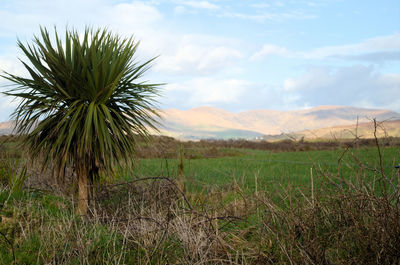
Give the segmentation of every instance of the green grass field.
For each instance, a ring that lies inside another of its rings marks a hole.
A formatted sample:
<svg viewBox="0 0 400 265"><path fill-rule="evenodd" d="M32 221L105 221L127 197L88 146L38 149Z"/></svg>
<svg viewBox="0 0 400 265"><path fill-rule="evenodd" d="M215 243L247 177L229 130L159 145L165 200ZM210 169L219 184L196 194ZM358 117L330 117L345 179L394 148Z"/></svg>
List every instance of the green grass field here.
<svg viewBox="0 0 400 265"><path fill-rule="evenodd" d="M379 169L379 158L377 148L369 148L329 151L285 152L274 153L269 151L242 149L235 150L240 156L226 157L195 159L185 159L184 166L186 186L190 189L195 189L207 187L217 187L221 188L236 181L249 192L253 192L257 183L257 190L268 190L275 189L280 185L285 186L289 184L299 186L310 185L312 167L314 174L320 170L326 173L338 174L338 168L340 163L340 172L344 177L352 175L359 170L361 161L363 167L368 166L371 172L370 176L374 175L372 169ZM164 176L175 178L177 174L178 159L140 159L133 173L124 175L125 180L149 176ZM396 173L394 166L398 164L399 158L399 147L388 147L383 150L383 162L385 174L392 175Z"/></svg>

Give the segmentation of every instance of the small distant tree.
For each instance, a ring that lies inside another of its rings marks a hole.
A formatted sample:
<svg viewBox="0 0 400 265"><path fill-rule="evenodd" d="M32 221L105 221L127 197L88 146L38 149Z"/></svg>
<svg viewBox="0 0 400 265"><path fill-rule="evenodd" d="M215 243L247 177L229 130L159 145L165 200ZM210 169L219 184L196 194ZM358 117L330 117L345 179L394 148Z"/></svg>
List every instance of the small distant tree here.
<svg viewBox="0 0 400 265"><path fill-rule="evenodd" d="M123 38L113 34L107 30L86 28L82 36L75 30L66 30L65 36L62 40L55 29L52 37L46 28L41 28L39 37L34 36L32 45L25 45L18 39L18 45L28 60L21 61L31 77L19 76L5 72L1 76L12 82L11 89L4 94L21 99L20 103L12 115L16 122L17 134L27 134L23 143L33 158L40 156L44 157L44 165L55 167L58 177L64 179L65 166L71 166L75 171L78 181L78 214L87 213L89 194L88 181L92 183L98 178L100 171L110 175L117 164L132 165L135 148L135 139L137 135L147 139L149 135L148 128L155 128L157 113L155 107L156 97L159 93L159 84L149 84L140 80L142 75L149 67L154 58L143 63L136 62L134 57L139 43L132 38Z"/></svg>

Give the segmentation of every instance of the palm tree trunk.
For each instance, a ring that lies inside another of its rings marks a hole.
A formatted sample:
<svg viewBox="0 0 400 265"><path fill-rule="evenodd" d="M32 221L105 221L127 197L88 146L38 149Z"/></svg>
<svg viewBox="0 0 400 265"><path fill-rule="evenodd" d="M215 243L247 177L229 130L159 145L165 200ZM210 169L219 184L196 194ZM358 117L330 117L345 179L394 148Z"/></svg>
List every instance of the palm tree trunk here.
<svg viewBox="0 0 400 265"><path fill-rule="evenodd" d="M83 172L85 172L82 168L78 170L78 201L77 214L80 215L86 215L88 207L88 182L87 175Z"/></svg>

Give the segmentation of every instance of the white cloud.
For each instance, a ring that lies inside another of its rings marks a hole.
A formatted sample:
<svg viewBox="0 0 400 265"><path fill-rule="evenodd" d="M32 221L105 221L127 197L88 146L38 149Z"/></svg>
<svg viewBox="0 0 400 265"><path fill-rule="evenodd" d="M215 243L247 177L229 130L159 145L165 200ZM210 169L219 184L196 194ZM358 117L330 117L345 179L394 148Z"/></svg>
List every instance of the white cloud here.
<svg viewBox="0 0 400 265"><path fill-rule="evenodd" d="M178 3L182 5L185 5L193 8L204 9L215 10L220 8L219 6L214 4L207 1L179 1Z"/></svg>
<svg viewBox="0 0 400 265"><path fill-rule="evenodd" d="M270 12L262 11L255 14L244 13L236 12L230 12L226 11L218 15L221 17L235 18L247 20L252 20L258 22L263 22L267 20L276 21L276 22L280 22L288 20L300 20L315 19L317 16L313 14L307 14L300 10L290 10L286 12Z"/></svg>
<svg viewBox="0 0 400 265"><path fill-rule="evenodd" d="M353 55L370 53L380 51L387 51L400 50L400 34L392 34L394 35L384 36L368 39L362 42L354 44L333 46L328 46L316 49L310 52L301 52L297 54L304 58L311 59L318 59L343 55Z"/></svg>
<svg viewBox="0 0 400 265"><path fill-rule="evenodd" d="M400 34L396 33L388 36L382 36L365 40L359 43L345 45L327 46L308 51L293 51L289 50L285 47L278 46L271 44L266 44L251 57L254 59L259 59L271 55L278 55L289 58L312 59L336 58L341 59L348 59L376 61L389 60L395 60L399 58L400 46Z"/></svg>
<svg viewBox="0 0 400 265"><path fill-rule="evenodd" d="M235 60L242 58L242 54L234 47L236 40L222 38L208 35L195 35L197 34L185 35L177 34L170 29L163 26L164 19L155 6L149 5L142 2L133 2L129 4L120 4L114 7L107 12L107 21L110 21L112 28L129 35L134 33L142 43L139 50L147 59L154 56L161 55L155 62L153 70L159 73L174 74L182 74L203 75L223 71L230 72L234 66ZM200 8L213 9L212 5L206 1L179 1L183 5ZM183 6L177 6L174 12L183 12L186 8Z"/></svg>
<svg viewBox="0 0 400 265"><path fill-rule="evenodd" d="M125 3L119 4L113 7L107 14L110 20L106 19L105 21L111 21L111 23L116 25L139 29L140 26L147 25L160 20L162 17L161 13L157 10L154 6L148 5L142 2L133 2L131 3Z"/></svg>
<svg viewBox="0 0 400 265"><path fill-rule="evenodd" d="M301 103L313 106L322 105L342 105L379 108L390 109L400 111L400 99L397 95L400 87L400 74L384 74L376 72L372 67L368 67L357 65L356 66L335 68L324 68L322 67L309 69L305 74L298 78L289 78L284 81L283 88L286 95L291 95L296 99L291 103Z"/></svg>
<svg viewBox="0 0 400 265"><path fill-rule="evenodd" d="M261 50L255 53L251 58L252 60L256 60L264 57L270 55L277 55L286 56L289 52L286 48L271 44L265 44L261 49Z"/></svg>
<svg viewBox="0 0 400 265"><path fill-rule="evenodd" d="M185 12L186 10L184 6L176 6L174 9L174 13L177 14L181 14Z"/></svg>
<svg viewBox="0 0 400 265"><path fill-rule="evenodd" d="M181 106L198 106L214 104L234 104L239 102L248 89L251 84L247 80L231 79L217 79L206 77L208 78L197 78L188 80L180 83L168 84L165 88L167 98L173 99L176 102L180 102Z"/></svg>
<svg viewBox="0 0 400 265"><path fill-rule="evenodd" d="M231 41L212 36L196 35L186 35L188 36L183 36L173 48L158 59L154 69L160 72L175 74L204 75L214 74L223 71L229 71L233 66L234 68L235 61L243 57L242 53L233 47L231 47Z"/></svg>
<svg viewBox="0 0 400 265"><path fill-rule="evenodd" d="M141 44L138 51L139 59L148 59L163 53L164 50L168 50L173 41L174 36L169 31L163 24L164 19L161 13L155 6L142 2L135 1L135 2L119 4L115 6L110 7L103 13L103 17L99 16L96 20L97 20L96 24L106 26L114 31L127 36L134 36L136 40L141 42Z"/></svg>
<svg viewBox="0 0 400 265"><path fill-rule="evenodd" d="M261 2L259 3L251 4L252 7L257 8L269 8L271 5L267 3Z"/></svg>

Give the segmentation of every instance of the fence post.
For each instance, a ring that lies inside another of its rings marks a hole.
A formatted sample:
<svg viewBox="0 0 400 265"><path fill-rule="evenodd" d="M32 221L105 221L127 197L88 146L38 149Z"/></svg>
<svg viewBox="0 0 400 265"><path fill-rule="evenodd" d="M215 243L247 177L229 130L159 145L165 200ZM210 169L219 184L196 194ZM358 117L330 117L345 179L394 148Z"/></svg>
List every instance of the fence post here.
<svg viewBox="0 0 400 265"><path fill-rule="evenodd" d="M181 143L179 147L178 158L178 173L177 182L178 186L181 191L185 191L185 185L184 180L185 176L184 175L184 150L182 145Z"/></svg>

